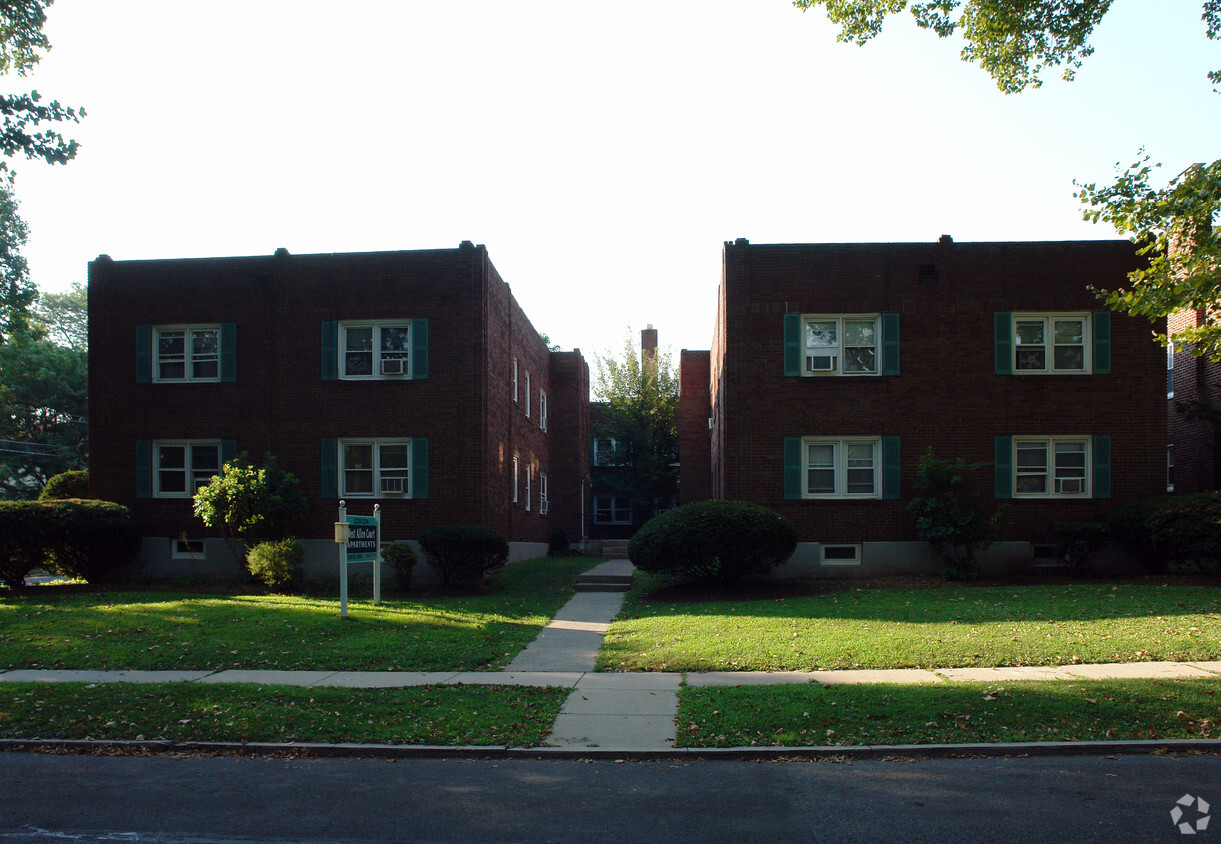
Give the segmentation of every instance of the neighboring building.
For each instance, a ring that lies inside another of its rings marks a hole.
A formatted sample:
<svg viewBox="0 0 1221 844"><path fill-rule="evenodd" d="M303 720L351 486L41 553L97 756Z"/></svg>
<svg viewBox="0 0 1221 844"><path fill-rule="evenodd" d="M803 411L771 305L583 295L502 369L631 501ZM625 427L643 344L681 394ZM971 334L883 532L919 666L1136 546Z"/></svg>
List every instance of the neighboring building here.
<svg viewBox="0 0 1221 844"><path fill-rule="evenodd" d="M1221 481L1221 363L1205 357L1194 357L1193 348L1172 343L1166 350L1166 392L1168 408L1166 463L1166 490L1175 493L1192 493L1217 490ZM1202 311L1179 311L1170 316L1168 330L1172 337L1184 328L1203 325L1205 316Z"/></svg>
<svg viewBox="0 0 1221 844"><path fill-rule="evenodd" d="M948 236L933 244L828 244L752 245L745 240L727 243L710 364L708 413L698 388L683 392L702 406L682 412L684 436L695 438L683 454L703 448L697 418L711 416L711 496L757 502L783 513L796 526L801 543L792 563L824 572L869 573L927 569L933 565L926 544L917 540L907 503L914 494L918 458L930 447L938 457L988 463L973 479L994 505L1009 504L1009 526L987 560L992 568L1030 560L1051 522L1094 519L1113 504L1165 492L1164 352L1150 339L1150 322L1104 311L1092 290L1119 287L1139 260L1128 242L955 243Z"/></svg>
<svg viewBox="0 0 1221 844"><path fill-rule="evenodd" d="M299 479L311 509L297 532L310 542L310 570L332 565L339 555L331 538L340 498L352 513L367 515L381 505L384 541L417 538L424 529L441 524L476 523L491 526L511 540L515 557L543 555L552 532L562 526L574 541L582 539L583 481L589 462L588 368L580 352L550 352L481 247L465 242L457 249L351 254L293 255L119 262L102 255L89 266L91 493L133 508L146 530L141 564L150 576L239 571L224 542L192 515L192 495L230 455L244 451L257 460L267 453Z"/></svg>

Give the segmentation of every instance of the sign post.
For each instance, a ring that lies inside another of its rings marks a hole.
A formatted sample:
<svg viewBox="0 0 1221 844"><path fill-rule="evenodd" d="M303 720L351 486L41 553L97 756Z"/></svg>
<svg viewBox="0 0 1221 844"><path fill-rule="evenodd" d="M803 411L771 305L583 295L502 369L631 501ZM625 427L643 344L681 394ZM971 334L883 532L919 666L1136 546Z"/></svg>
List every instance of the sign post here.
<svg viewBox="0 0 1221 844"><path fill-rule="evenodd" d="M335 524L335 541L340 547L340 583L341 617L347 619L348 597L348 564L355 562L373 562L374 603L380 603L381 586L380 521L380 505L375 505L373 516L348 516L345 501L339 501L338 520Z"/></svg>

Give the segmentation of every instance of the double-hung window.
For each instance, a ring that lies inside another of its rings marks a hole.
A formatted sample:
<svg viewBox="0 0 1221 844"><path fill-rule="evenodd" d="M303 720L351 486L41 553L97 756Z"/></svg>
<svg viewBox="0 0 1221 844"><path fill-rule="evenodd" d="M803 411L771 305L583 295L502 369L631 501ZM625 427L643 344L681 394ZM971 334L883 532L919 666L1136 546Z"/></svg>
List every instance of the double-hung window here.
<svg viewBox="0 0 1221 844"><path fill-rule="evenodd" d="M547 395L545 391L540 391L539 412L539 421L540 429L546 431L548 426L548 414Z"/></svg>
<svg viewBox="0 0 1221 844"><path fill-rule="evenodd" d="M411 378L412 320L380 322L340 322L340 345L342 352L341 377L345 379Z"/></svg>
<svg viewBox="0 0 1221 844"><path fill-rule="evenodd" d="M548 515L549 509L548 476L546 472L541 472L539 479L539 514L544 516Z"/></svg>
<svg viewBox="0 0 1221 844"><path fill-rule="evenodd" d="M524 409L525 415L528 419L531 414L531 374L527 371L524 375L524 390L525 396Z"/></svg>
<svg viewBox="0 0 1221 844"><path fill-rule="evenodd" d="M1064 373L1088 373L1090 369L1090 316L1083 314L1013 314L1014 374Z"/></svg>
<svg viewBox="0 0 1221 844"><path fill-rule="evenodd" d="M594 523L599 524L615 524L624 525L631 524L631 506L629 497L605 496L595 496L593 500L594 510Z"/></svg>
<svg viewBox="0 0 1221 844"><path fill-rule="evenodd" d="M220 325L204 326L175 326L157 327L153 328L155 356L154 367L155 381L162 382L187 381L220 381Z"/></svg>
<svg viewBox="0 0 1221 844"><path fill-rule="evenodd" d="M802 439L804 467L803 498L881 498L881 470L880 439L817 439Z"/></svg>
<svg viewBox="0 0 1221 844"><path fill-rule="evenodd" d="M153 443L154 474L154 497L177 498L190 498L202 486L221 471L221 444L219 440L204 441L163 441Z"/></svg>
<svg viewBox="0 0 1221 844"><path fill-rule="evenodd" d="M527 463L527 468L525 480L525 511L531 511L532 493L532 481L533 471L532 466Z"/></svg>
<svg viewBox="0 0 1221 844"><path fill-rule="evenodd" d="M1089 497L1091 493L1090 481L1091 441L1090 437L1013 437L1014 497Z"/></svg>
<svg viewBox="0 0 1221 844"><path fill-rule="evenodd" d="M412 443L411 439L368 439L364 440L340 440L339 445L341 468L341 483L340 494L344 497L411 497Z"/></svg>
<svg viewBox="0 0 1221 844"><path fill-rule="evenodd" d="M519 458L515 456L512 460L512 501L516 504L519 500Z"/></svg>
<svg viewBox="0 0 1221 844"><path fill-rule="evenodd" d="M608 466L615 465L615 454L617 443L613 438L600 438L593 441L593 449L592 462L594 466Z"/></svg>
<svg viewBox="0 0 1221 844"><path fill-rule="evenodd" d="M875 315L854 315L850 316L803 316L804 336L804 375L875 375L879 373L880 347L879 317Z"/></svg>

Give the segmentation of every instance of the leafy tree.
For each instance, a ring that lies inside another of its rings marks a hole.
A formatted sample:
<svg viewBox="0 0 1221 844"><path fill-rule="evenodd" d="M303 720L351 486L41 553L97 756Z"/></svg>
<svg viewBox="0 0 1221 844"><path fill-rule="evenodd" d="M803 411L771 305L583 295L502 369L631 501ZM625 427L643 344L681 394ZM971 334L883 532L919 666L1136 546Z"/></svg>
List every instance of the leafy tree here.
<svg viewBox="0 0 1221 844"><path fill-rule="evenodd" d="M999 538L1001 525L1007 512L1003 507L989 514L980 496L968 487L970 475L987 464L981 463L968 464L961 458L951 461L938 459L930 447L918 460L916 495L907 506L915 520L918 538L929 543L934 555L942 565L942 576L948 580L970 580L978 574L980 554Z"/></svg>
<svg viewBox="0 0 1221 844"><path fill-rule="evenodd" d="M672 496L678 478L678 376L671 366L669 353L637 354L630 332L621 358L596 356L595 398L604 403L602 410L605 421L595 426L594 434L597 439L614 440L615 446L611 460L617 470L606 474L605 480L617 493L631 499L634 512L647 512L654 501Z"/></svg>
<svg viewBox="0 0 1221 844"><path fill-rule="evenodd" d="M1158 188L1150 181L1154 169L1142 149L1140 160L1117 175L1114 185L1076 184L1086 221L1109 223L1134 242L1149 264L1129 275L1128 288L1100 292L1111 309L1156 318L1186 308L1205 312L1206 325L1181 333L1181 339L1192 344L1195 354L1221 359L1221 249L1215 227L1221 214L1221 160L1195 166ZM965 61L978 63L1006 94L1040 87L1044 71L1063 66L1063 78L1071 80L1075 71L1093 51L1088 39L1111 6L1110 0L930 0L909 5L917 24L943 38L958 33L966 42L960 54ZM908 0L794 0L794 5L804 10L823 6L830 20L842 27L838 39L862 45L878 34L887 16L908 9ZM1204 0L1202 18L1207 39L1221 40L1221 0ZM1214 86L1221 85L1221 69L1206 74Z"/></svg>
<svg viewBox="0 0 1221 844"><path fill-rule="evenodd" d="M18 213L19 206L12 189L12 173L0 174L0 343L14 333L30 330L30 309L38 297L38 290L30 279L27 262L21 251L28 239L28 226Z"/></svg>
<svg viewBox="0 0 1221 844"><path fill-rule="evenodd" d="M63 347L28 333L18 333L0 347L0 498L26 498L35 496L50 477L68 470L87 468L87 429L85 423L87 408L87 363L85 352Z"/></svg>
<svg viewBox="0 0 1221 844"><path fill-rule="evenodd" d="M286 538L289 534L292 524L305 514L308 504L295 477L277 467L274 458L268 456L262 466L253 466L246 451L224 464L221 475L213 476L209 482L198 489L194 497L194 514L209 527L223 529L232 546ZM241 559L244 554L234 554Z"/></svg>
<svg viewBox="0 0 1221 844"><path fill-rule="evenodd" d="M88 349L88 320L87 291L80 282L73 282L69 291L62 293L41 293L34 308L34 314L38 330L44 332L49 340L58 346L84 352Z"/></svg>

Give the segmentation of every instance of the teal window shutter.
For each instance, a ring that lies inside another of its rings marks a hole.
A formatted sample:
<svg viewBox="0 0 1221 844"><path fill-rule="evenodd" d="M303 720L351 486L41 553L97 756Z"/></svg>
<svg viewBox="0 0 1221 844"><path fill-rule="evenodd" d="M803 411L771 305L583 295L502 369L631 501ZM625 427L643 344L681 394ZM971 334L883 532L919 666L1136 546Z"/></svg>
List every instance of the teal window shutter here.
<svg viewBox="0 0 1221 844"><path fill-rule="evenodd" d="M320 498L327 499L339 499L338 478L338 444L336 439L322 439L321 444L321 467Z"/></svg>
<svg viewBox="0 0 1221 844"><path fill-rule="evenodd" d="M321 381L338 380L338 323L334 320L321 322Z"/></svg>
<svg viewBox="0 0 1221 844"><path fill-rule="evenodd" d="M883 365L882 374L888 376L898 376L900 372L900 317L899 313L882 313L882 354Z"/></svg>
<svg viewBox="0 0 1221 844"><path fill-rule="evenodd" d="M1013 368L1012 325L1012 314L1008 312L994 312L995 374L1005 375L1012 374Z"/></svg>
<svg viewBox="0 0 1221 844"><path fill-rule="evenodd" d="M221 382L236 382L236 325L232 323L225 323L220 326L220 350Z"/></svg>
<svg viewBox="0 0 1221 844"><path fill-rule="evenodd" d="M135 383L151 383L152 377L152 327L148 325L138 325L136 329L136 346Z"/></svg>
<svg viewBox="0 0 1221 844"><path fill-rule="evenodd" d="M412 440L412 482L411 498L416 499L425 499L429 497L429 472L428 468L429 454L428 438L416 438Z"/></svg>
<svg viewBox="0 0 1221 844"><path fill-rule="evenodd" d="M429 328L427 319L422 318L413 320L412 325L412 379L427 379L429 375L429 358L428 354L429 340Z"/></svg>
<svg viewBox="0 0 1221 844"><path fill-rule="evenodd" d="M785 376L798 376L802 375L801 362L801 337L802 327L800 314L785 314L783 318L783 337L784 371Z"/></svg>
<svg viewBox="0 0 1221 844"><path fill-rule="evenodd" d="M900 482L901 478L900 457L900 437L890 436L882 438L883 492L882 499L891 500L896 500L900 498Z"/></svg>
<svg viewBox="0 0 1221 844"><path fill-rule="evenodd" d="M1092 437L1093 474L1092 490L1094 498L1110 499L1111 495L1111 437L1107 435L1100 435Z"/></svg>
<svg viewBox="0 0 1221 844"><path fill-rule="evenodd" d="M136 440L136 498L152 498L152 443L148 440Z"/></svg>
<svg viewBox="0 0 1221 844"><path fill-rule="evenodd" d="M225 439L221 441L220 450L220 459L222 466L229 461L234 459L237 455L237 441L234 439Z"/></svg>
<svg viewBox="0 0 1221 844"><path fill-rule="evenodd" d="M1009 436L996 436L995 441L995 499L1012 499L1013 481L1013 438Z"/></svg>
<svg viewBox="0 0 1221 844"><path fill-rule="evenodd" d="M1111 313L1107 311L1095 311L1092 316L1093 352L1093 362L1092 373L1097 374L1111 374Z"/></svg>
<svg viewBox="0 0 1221 844"><path fill-rule="evenodd" d="M783 466L784 500L797 500L802 498L801 471L801 439L796 437L784 437Z"/></svg>

